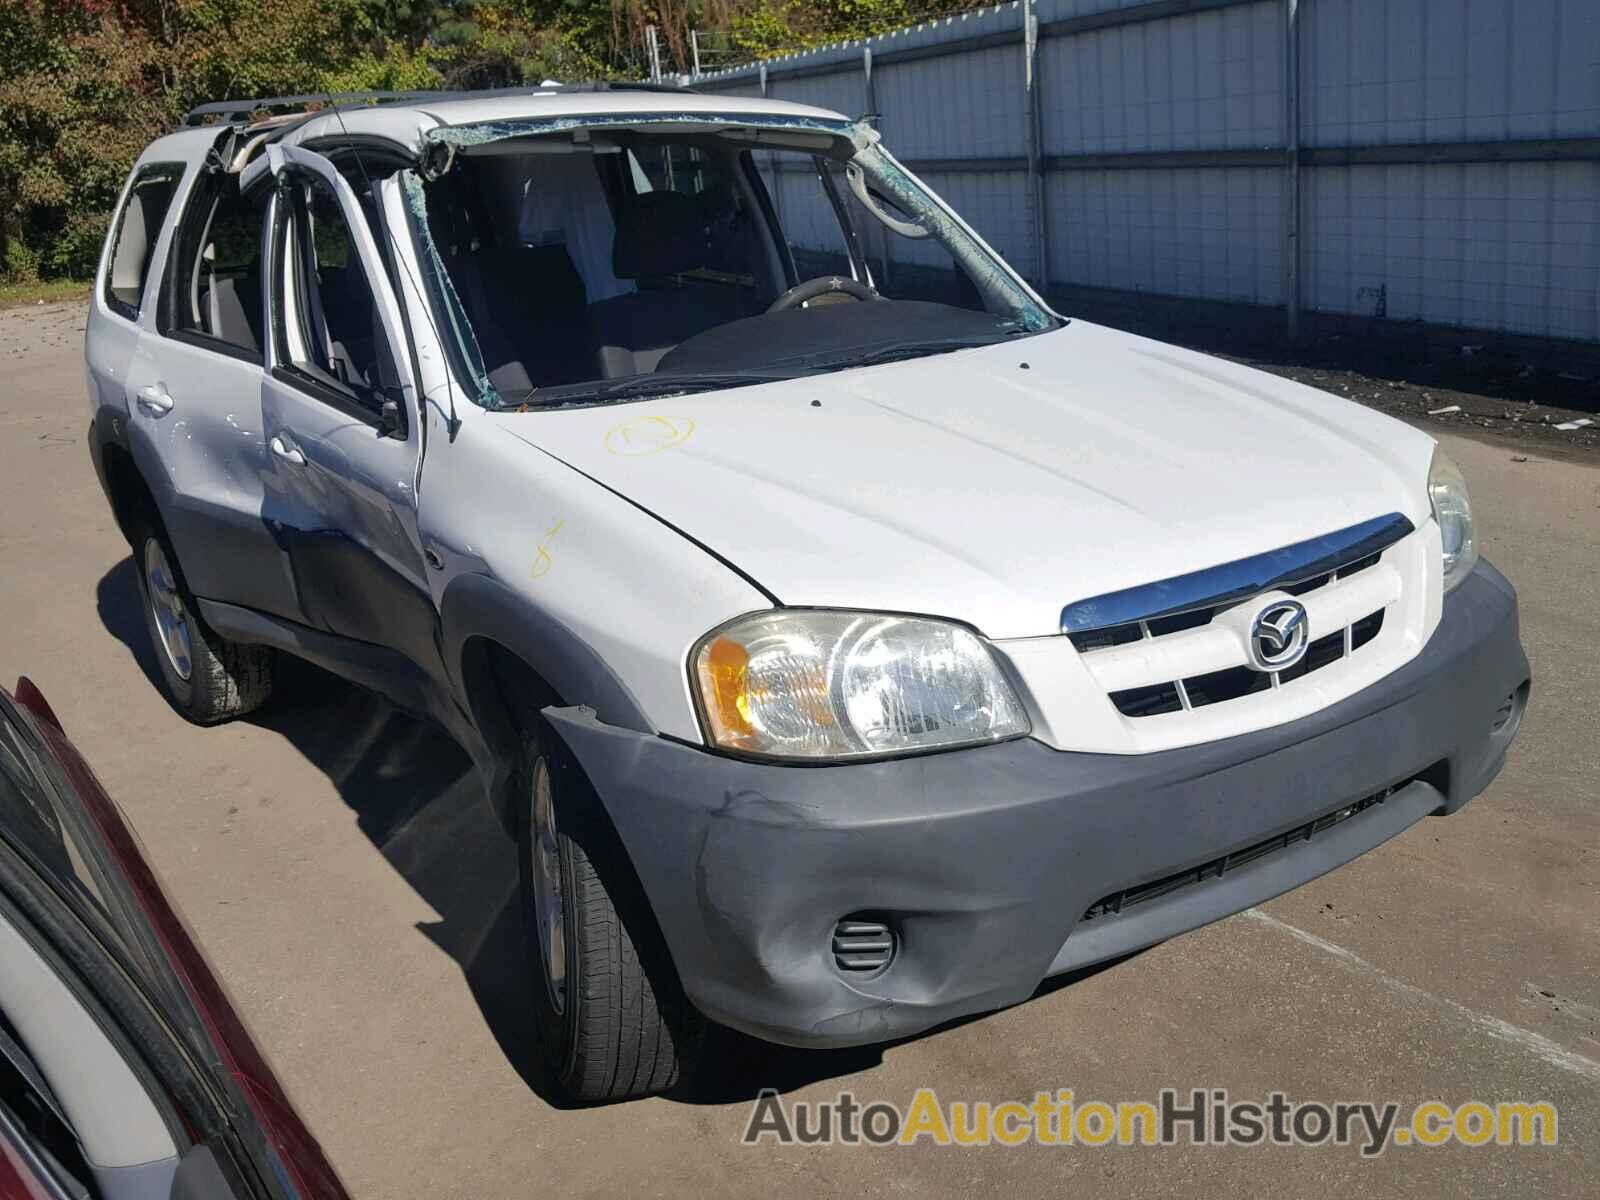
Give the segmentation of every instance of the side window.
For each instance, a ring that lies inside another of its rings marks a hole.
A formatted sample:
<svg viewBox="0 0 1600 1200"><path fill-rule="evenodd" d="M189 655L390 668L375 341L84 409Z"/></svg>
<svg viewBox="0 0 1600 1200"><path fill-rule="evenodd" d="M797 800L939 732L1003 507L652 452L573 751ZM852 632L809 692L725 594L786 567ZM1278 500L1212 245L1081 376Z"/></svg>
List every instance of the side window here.
<svg viewBox="0 0 1600 1200"><path fill-rule="evenodd" d="M111 308L132 320L138 316L153 251L184 169L179 164L160 164L143 168L134 179L114 230L111 253L105 281L105 300Z"/></svg>
<svg viewBox="0 0 1600 1200"><path fill-rule="evenodd" d="M268 189L260 187L247 197L239 192L237 176L220 173L212 176L188 207L170 274L169 306L164 315L163 330L254 361L261 361L263 341L261 247Z"/></svg>
<svg viewBox="0 0 1600 1200"><path fill-rule="evenodd" d="M988 311L984 297L965 269L936 238L907 238L894 231L881 217L913 226L918 224L899 201L868 184L868 200L882 217L863 204L851 186L844 165L828 161L826 167L858 241L858 247L869 262L880 291L889 298L940 303L977 312Z"/></svg>
<svg viewBox="0 0 1600 1200"><path fill-rule="evenodd" d="M824 159L792 153L773 154L768 175L781 236L787 241L800 281L827 275L852 276L850 245L832 195L824 182L823 172L833 169Z"/></svg>
<svg viewBox="0 0 1600 1200"><path fill-rule="evenodd" d="M710 195L714 200L720 193L731 192L728 163L725 154L714 155L695 146L681 143L665 143L655 146L643 146L627 151L629 173L634 192L673 191L692 196Z"/></svg>
<svg viewBox="0 0 1600 1200"><path fill-rule="evenodd" d="M380 318L376 298L342 208L327 181L318 176L297 174L280 196L274 255L275 356L302 382L338 403L354 403L375 417L381 415L397 376L392 352Z"/></svg>

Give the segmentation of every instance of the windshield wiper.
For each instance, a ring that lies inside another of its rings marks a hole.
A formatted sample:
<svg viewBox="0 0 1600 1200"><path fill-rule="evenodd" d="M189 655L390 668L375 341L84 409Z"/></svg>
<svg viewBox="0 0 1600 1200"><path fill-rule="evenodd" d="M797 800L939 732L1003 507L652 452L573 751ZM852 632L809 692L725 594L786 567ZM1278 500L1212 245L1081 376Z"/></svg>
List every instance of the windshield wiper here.
<svg viewBox="0 0 1600 1200"><path fill-rule="evenodd" d="M787 380L797 377L795 371L737 370L723 372L667 373L624 379L600 389L598 393L601 398L636 398L649 395L673 395L690 392L697 392Z"/></svg>
<svg viewBox="0 0 1600 1200"><path fill-rule="evenodd" d="M896 342L869 348L853 354L835 357L802 360L807 370L816 371L868 366L997 344L1026 330L1014 329L993 336L977 337L957 337L920 341Z"/></svg>
<svg viewBox="0 0 1600 1200"><path fill-rule="evenodd" d="M523 396L507 400L506 408L553 408L703 392L794 379L803 371L742 370L742 371L665 373L634 376L603 384L572 387L537 388Z"/></svg>
<svg viewBox="0 0 1600 1200"><path fill-rule="evenodd" d="M503 397L501 410L527 411L591 405L704 392L789 380L829 371L871 365L995 344L1028 331L1018 327L1006 329L990 335L893 342L867 348L854 353L829 357L827 352L781 360L773 367L726 371L688 372L664 372L632 376L613 381L545 387Z"/></svg>

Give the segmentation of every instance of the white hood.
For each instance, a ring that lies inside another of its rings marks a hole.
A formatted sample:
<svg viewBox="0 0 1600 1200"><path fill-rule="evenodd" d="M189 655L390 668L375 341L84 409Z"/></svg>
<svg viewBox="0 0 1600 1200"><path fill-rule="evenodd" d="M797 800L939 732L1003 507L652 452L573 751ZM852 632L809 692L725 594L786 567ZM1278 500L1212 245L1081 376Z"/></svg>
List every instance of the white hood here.
<svg viewBox="0 0 1600 1200"><path fill-rule="evenodd" d="M1064 604L1297 542L1395 511L1420 525L1429 513L1425 482L1434 441L1406 425L1329 394L1207 356L1075 320L1061 331L998 346L717 393L502 418L511 432L613 489L734 564L787 606L845 607L936 615L966 621L994 639L1056 634Z"/></svg>

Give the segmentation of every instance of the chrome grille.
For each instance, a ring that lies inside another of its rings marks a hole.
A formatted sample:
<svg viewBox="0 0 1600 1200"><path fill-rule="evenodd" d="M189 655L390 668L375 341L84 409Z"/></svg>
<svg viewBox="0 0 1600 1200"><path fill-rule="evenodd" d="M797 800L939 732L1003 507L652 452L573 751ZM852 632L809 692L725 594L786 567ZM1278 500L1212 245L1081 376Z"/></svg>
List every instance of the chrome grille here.
<svg viewBox="0 0 1600 1200"><path fill-rule="evenodd" d="M1162 619L1208 607L1215 609L1288 585L1309 585L1319 576L1372 559L1415 529L1407 517L1393 512L1317 538L1179 576L1067 604L1061 615L1061 631L1069 636Z"/></svg>
<svg viewBox="0 0 1600 1200"><path fill-rule="evenodd" d="M1285 685L1351 657L1383 631L1386 608L1400 600L1404 582L1393 564L1384 564L1385 550L1414 529L1404 516L1394 514L1316 539L1187 575L1069 605L1062 614L1063 629L1122 717L1148 718L1230 702ZM1240 620L1264 595L1293 595L1305 606L1312 639L1300 661L1277 672L1253 667Z"/></svg>
<svg viewBox="0 0 1600 1200"><path fill-rule="evenodd" d="M1222 606L1205 606L1170 615L1069 634L1069 638L1078 650L1086 651L1124 644L1146 637L1158 637L1207 624ZM1327 571L1298 582L1287 584L1280 589L1295 597L1304 596L1332 582L1335 577L1347 578L1376 564L1382 554L1371 554L1334 571Z"/></svg>
<svg viewBox="0 0 1600 1200"><path fill-rule="evenodd" d="M1112 702L1125 717L1145 717L1233 700L1286 683L1327 666L1354 653L1381 632L1385 612L1381 609L1342 629L1311 642L1301 661L1283 671L1270 674L1259 672L1245 665L1148 686L1109 693Z"/></svg>

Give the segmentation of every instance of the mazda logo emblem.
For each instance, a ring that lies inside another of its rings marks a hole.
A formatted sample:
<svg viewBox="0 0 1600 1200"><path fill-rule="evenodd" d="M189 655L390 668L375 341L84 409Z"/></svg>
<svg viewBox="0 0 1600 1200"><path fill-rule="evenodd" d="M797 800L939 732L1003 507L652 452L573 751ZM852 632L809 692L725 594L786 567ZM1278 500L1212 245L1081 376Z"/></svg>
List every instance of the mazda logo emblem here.
<svg viewBox="0 0 1600 1200"><path fill-rule="evenodd" d="M1307 614L1303 605L1296 600L1279 600L1266 605L1255 617L1251 625L1249 648L1254 667L1263 671L1279 671L1294 665L1303 657L1308 643Z"/></svg>

